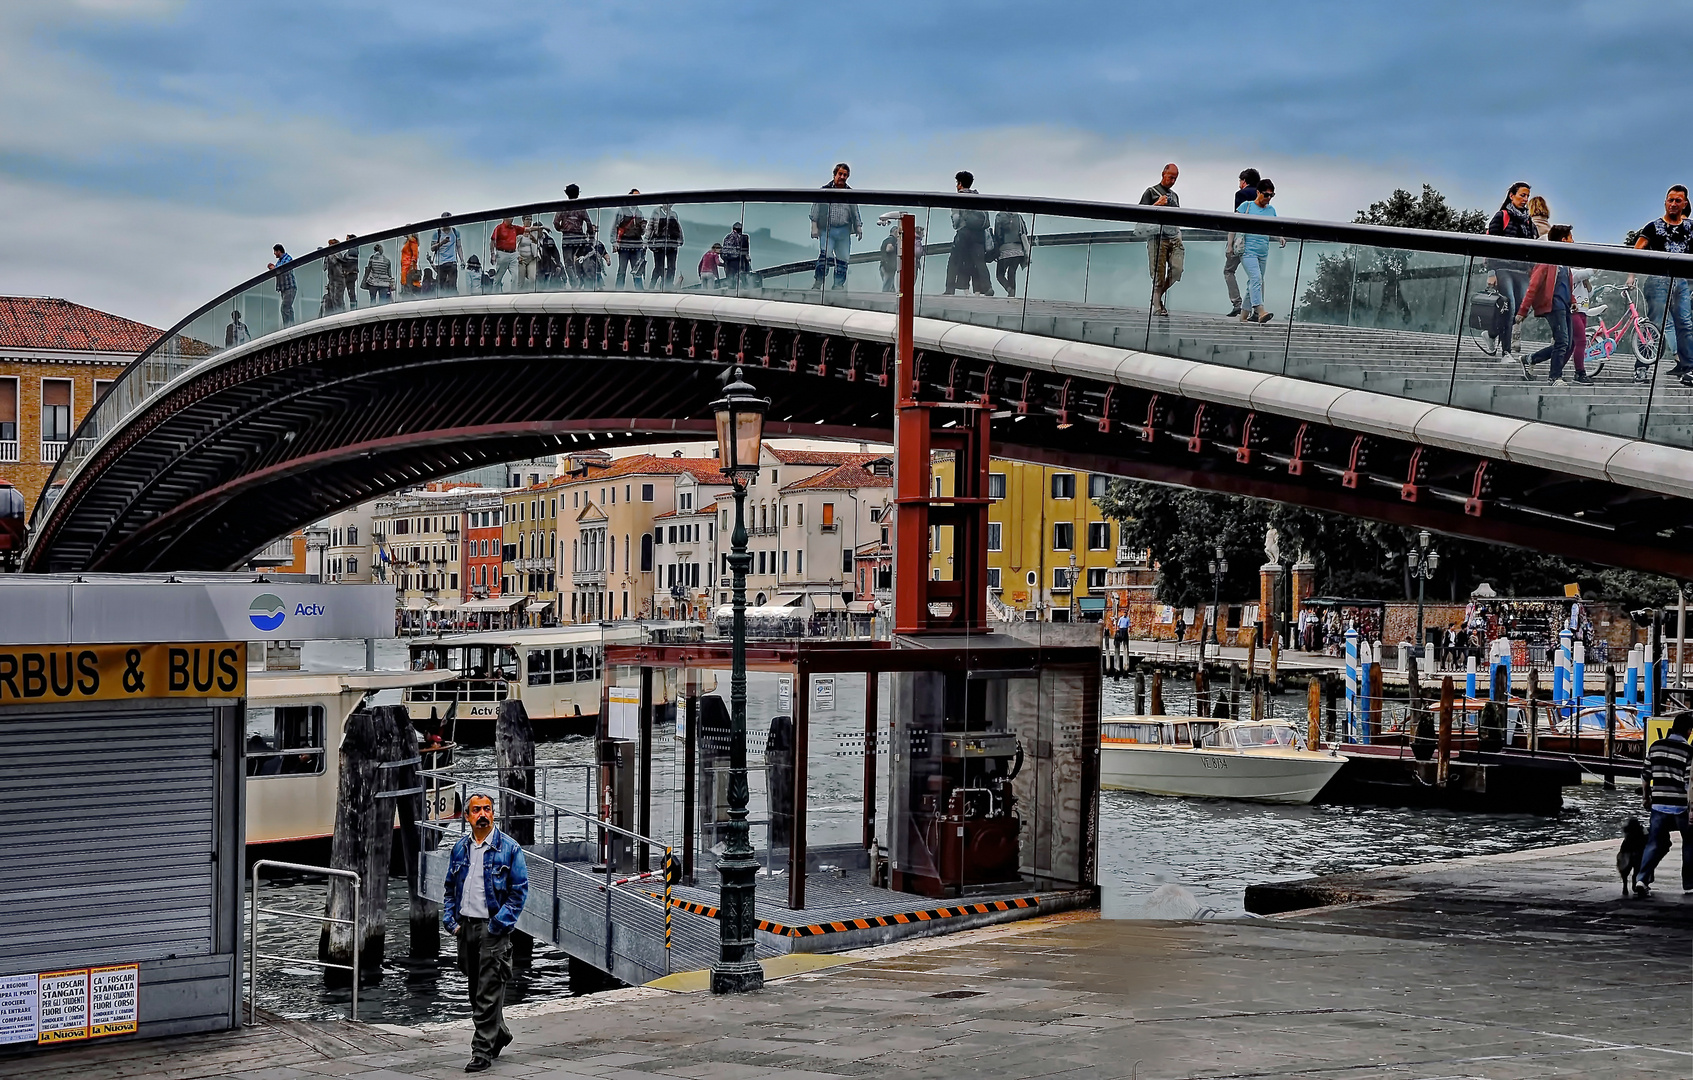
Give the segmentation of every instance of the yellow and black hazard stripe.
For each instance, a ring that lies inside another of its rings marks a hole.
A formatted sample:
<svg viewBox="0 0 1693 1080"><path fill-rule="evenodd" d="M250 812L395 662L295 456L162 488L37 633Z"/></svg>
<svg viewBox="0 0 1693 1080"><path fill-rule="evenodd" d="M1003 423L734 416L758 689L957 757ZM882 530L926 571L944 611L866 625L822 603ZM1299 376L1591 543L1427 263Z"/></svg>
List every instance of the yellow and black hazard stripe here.
<svg viewBox="0 0 1693 1080"><path fill-rule="evenodd" d="M1032 896L1013 899L926 909L910 912L793 927L761 919L757 921L757 929L779 936L802 938L867 929L928 922L974 914L986 914L1039 907L1039 896ZM672 898L672 905L695 914L710 918L718 917L717 907ZM648 893L655 899L661 899L658 893Z"/></svg>

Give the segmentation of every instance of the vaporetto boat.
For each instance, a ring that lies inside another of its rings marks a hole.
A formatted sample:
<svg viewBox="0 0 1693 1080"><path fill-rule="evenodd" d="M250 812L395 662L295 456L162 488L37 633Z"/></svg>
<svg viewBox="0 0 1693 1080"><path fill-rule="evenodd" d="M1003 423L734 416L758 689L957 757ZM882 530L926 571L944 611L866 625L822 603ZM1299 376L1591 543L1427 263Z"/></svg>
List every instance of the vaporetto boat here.
<svg viewBox="0 0 1693 1080"><path fill-rule="evenodd" d="M1299 804L1311 803L1345 762L1338 754L1304 749L1299 731L1289 723L1274 720L1238 722L1179 716L1131 716L1108 718L1101 726L1100 781L1104 789L1136 791L1159 795Z"/></svg>

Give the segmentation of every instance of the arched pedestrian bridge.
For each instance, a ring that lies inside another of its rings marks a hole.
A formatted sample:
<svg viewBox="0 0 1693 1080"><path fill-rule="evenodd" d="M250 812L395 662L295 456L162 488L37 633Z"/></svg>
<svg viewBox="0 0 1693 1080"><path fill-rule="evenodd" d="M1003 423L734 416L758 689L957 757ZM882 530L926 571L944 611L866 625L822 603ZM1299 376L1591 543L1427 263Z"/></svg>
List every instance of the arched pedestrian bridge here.
<svg viewBox="0 0 1693 1080"><path fill-rule="evenodd" d="M379 242L398 277L402 243L415 234L426 267L438 228L456 228L465 254L493 264L496 275L459 274L455 289L341 306L329 259L352 252L345 244L294 261L296 323L284 327L276 275L265 273L202 307L129 367L75 435L34 515L26 568L36 571L219 569L234 566L275 537L344 506L472 466L582 446L707 435L720 369L735 359L773 400L769 436L890 439L895 293L884 289L884 216L912 212L927 241L918 271L917 385L924 400L991 407L997 455L1272 499L1693 578L1693 393L1667 375L1672 359L1637 364L1629 335L1591 385L1553 386L1487 354L1467 316L1493 265L1555 262L1592 270L1607 324L1629 314L1629 276L1693 276L1693 258L1616 249L1145 207L962 195L780 190L650 194L633 210L649 221L666 206L678 217L680 281L664 292L616 282L619 261L653 274L660 249L618 252L619 199L538 204L411 225L356 241L359 278ZM555 214L584 210L611 257L602 287L490 251L490 235L502 219L530 217L558 241ZM1227 229L1268 238L1262 291L1271 322L1231 320L1223 273ZM994 280L991 296L946 286L988 272L971 230L1010 222L1021 217L1032 253L1015 275L1016 296ZM850 201L861 223L840 288L814 289L818 200ZM1187 266L1161 314L1152 311L1147 240L1161 230L1180 230ZM737 221L751 239L751 275L702 288L696 267ZM1529 319L1527 350L1544 345L1543 321ZM252 340L227 332L239 310Z"/></svg>

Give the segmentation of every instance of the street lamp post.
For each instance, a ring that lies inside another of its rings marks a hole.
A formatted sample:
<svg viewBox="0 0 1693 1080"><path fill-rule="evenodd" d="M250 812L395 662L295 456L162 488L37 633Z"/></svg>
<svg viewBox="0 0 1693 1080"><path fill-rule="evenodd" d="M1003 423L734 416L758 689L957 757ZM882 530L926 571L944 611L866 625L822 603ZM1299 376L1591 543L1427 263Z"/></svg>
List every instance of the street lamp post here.
<svg viewBox="0 0 1693 1080"><path fill-rule="evenodd" d="M1220 640L1217 627L1219 612L1221 582L1228 572L1228 564L1221 544L1215 546L1214 557L1207 564L1213 580L1214 592L1210 618L1212 643L1220 648Z"/></svg>
<svg viewBox="0 0 1693 1080"><path fill-rule="evenodd" d="M1425 528L1418 533L1417 546L1407 553L1408 570L1418 583L1417 612L1417 631L1416 646L1421 649L1425 644L1424 609L1426 584L1433 576L1438 567L1440 558L1438 552L1430 549L1431 535Z"/></svg>
<svg viewBox="0 0 1693 1080"><path fill-rule="evenodd" d="M757 397L736 366L722 398L715 403L720 469L732 485L735 509L729 564L733 575L730 767L725 851L717 865L720 881L720 955L710 974L713 994L736 993L759 989L763 984L763 970L755 958L754 882L758 865L749 837L746 738L746 577L750 566L744 508L747 484L758 468L762 428L769 400Z"/></svg>

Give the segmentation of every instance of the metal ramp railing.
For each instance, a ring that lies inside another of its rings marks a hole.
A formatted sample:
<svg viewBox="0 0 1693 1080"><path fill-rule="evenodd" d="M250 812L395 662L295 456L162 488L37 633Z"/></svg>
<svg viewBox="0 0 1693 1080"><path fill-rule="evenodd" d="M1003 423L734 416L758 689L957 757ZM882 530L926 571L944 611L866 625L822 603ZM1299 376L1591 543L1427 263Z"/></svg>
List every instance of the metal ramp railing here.
<svg viewBox="0 0 1693 1080"><path fill-rule="evenodd" d="M490 782L467 779L445 770L428 770L423 775L459 789L461 807L472 794L511 796L533 804L533 813L519 817L534 821L537 840L524 848L529 874L529 894L516 928L629 985L642 985L671 973L709 967L718 957L720 937L717 921L646 894L659 888L667 899L670 887L662 872L628 875L613 871L613 859L605 858L614 838L670 856L674 845L605 822L555 801ZM444 842L424 852L421 886L429 898L441 902L452 842L469 830L462 818L459 822L419 822L422 827L438 834Z"/></svg>

